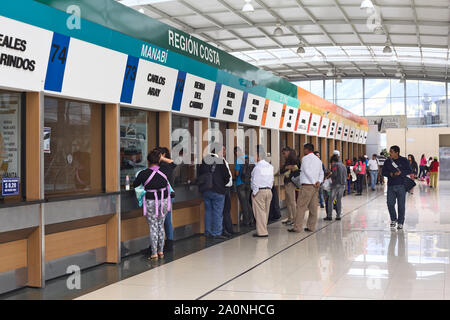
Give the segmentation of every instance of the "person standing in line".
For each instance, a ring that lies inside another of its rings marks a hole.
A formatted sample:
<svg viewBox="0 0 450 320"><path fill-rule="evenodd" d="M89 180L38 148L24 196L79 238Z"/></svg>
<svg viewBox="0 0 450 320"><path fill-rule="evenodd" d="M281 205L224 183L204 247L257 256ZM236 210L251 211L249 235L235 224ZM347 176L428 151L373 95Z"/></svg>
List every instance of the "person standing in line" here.
<svg viewBox="0 0 450 320"><path fill-rule="evenodd" d="M420 161L419 168L420 168L418 178L422 181L423 181L426 175L426 169L427 161L425 155L426 154L422 154Z"/></svg>
<svg viewBox="0 0 450 320"><path fill-rule="evenodd" d="M439 166L439 162L437 157L434 157L434 161L431 162L430 169L430 188L437 188L438 180Z"/></svg>
<svg viewBox="0 0 450 320"><path fill-rule="evenodd" d="M342 198L344 194L347 177L347 169L343 163L339 159L338 155L334 154L330 160L331 166L331 188L330 195L328 198L327 213L327 217L323 219L326 221L332 221L333 201L336 200L336 210L337 214L336 216L336 220L341 220L342 206Z"/></svg>
<svg viewBox="0 0 450 320"><path fill-rule="evenodd" d="M150 235L150 240L151 256L148 258L152 260L164 257L164 244L165 240L164 229L164 223L167 212L171 210L170 191L169 182L167 177L169 166L160 167L160 163L164 162L169 164L173 163L173 160L162 157L161 153L158 149L154 149L149 153L147 157L149 168L141 171L138 175L133 184L134 189L142 184L146 192L143 203L144 209L144 216L146 216L149 227Z"/></svg>
<svg viewBox="0 0 450 320"><path fill-rule="evenodd" d="M362 191L363 187L364 177L366 173L366 167L365 160L363 156L361 156L354 166L353 169L357 176L356 186L357 190L357 194L356 195L358 196L362 195Z"/></svg>
<svg viewBox="0 0 450 320"><path fill-rule="evenodd" d="M306 210L309 209L309 214L307 223L307 227L303 230L313 232L315 229L317 221L318 209L318 203L317 199L320 186L324 179L323 162L313 153L314 147L312 144L308 143L304 145L304 151L305 155L301 161L300 184L301 184L300 193L297 202L297 214L293 229L287 230L290 232L295 232L300 233L303 229L304 217Z"/></svg>
<svg viewBox="0 0 450 320"><path fill-rule="evenodd" d="M378 173L378 169L379 169L378 165L377 158L376 154L373 154L372 158L368 163L368 168L370 175L371 187L372 191L375 191L375 186L377 181Z"/></svg>
<svg viewBox="0 0 450 320"><path fill-rule="evenodd" d="M404 183L404 179L407 179L407 176L412 173L409 162L405 157L400 156L400 148L395 145L390 148L390 158L384 162L382 172L383 176L388 177L387 204L391 221L390 227L394 229L397 224L397 229L402 230L405 219L405 213L406 191ZM398 217L395 206L397 201L398 213Z"/></svg>
<svg viewBox="0 0 450 320"><path fill-rule="evenodd" d="M164 227L166 238L164 250L165 252L169 252L173 250L173 234L174 232L173 227L172 214L172 210L168 210L164 223ZM173 161L170 163L162 161L160 165L162 171L167 173L167 178L169 182L172 187L174 186L174 177L173 172L176 168L176 164ZM169 149L165 147L158 147L157 149L161 152L162 158L171 159L171 157ZM171 193L172 200L175 196L175 193Z"/></svg>
<svg viewBox="0 0 450 320"><path fill-rule="evenodd" d="M222 235L223 229L223 211L225 199L226 187L231 177L229 172L223 160L223 156L213 152L205 156L198 170L198 180L202 182L199 185L199 190L202 194L205 210L205 237L219 240L227 238ZM222 148L217 147L217 148L221 154Z"/></svg>
<svg viewBox="0 0 450 320"><path fill-rule="evenodd" d="M230 237L235 234L231 217L231 189L233 182L232 176L231 173L228 162L225 158L226 153L226 149L225 146L222 146L222 152L224 164L226 165L228 172L230 177L228 182L225 186L225 196L223 214L223 236L228 237Z"/></svg>
<svg viewBox="0 0 450 320"><path fill-rule="evenodd" d="M272 198L272 190L274 179L274 169L272 165L265 160L266 156L262 145L257 145L257 162L255 167L252 172L251 177L252 201L253 211L256 222L256 233L253 234L254 237L268 237L268 232L267 228L270 206Z"/></svg>
<svg viewBox="0 0 450 320"><path fill-rule="evenodd" d="M318 200L319 198L320 208L324 208L325 207L324 192L322 186L319 189ZM321 156L319 151L314 151L314 155L316 155L321 161ZM322 166L324 174L325 175L326 168L325 167L322 162Z"/></svg>
<svg viewBox="0 0 450 320"><path fill-rule="evenodd" d="M296 187L290 178L292 172L296 171L299 169L297 165L298 162L297 157L295 150L288 148L284 148L282 152L284 159L284 163L280 171L284 178L284 182L286 199L286 204L288 211L288 218L284 221L282 223L289 226L293 224L295 220L296 211Z"/></svg>
<svg viewBox="0 0 450 320"><path fill-rule="evenodd" d="M352 181L351 170L351 160L349 159L346 160L347 174L347 194L350 195L351 193L351 185Z"/></svg>
<svg viewBox="0 0 450 320"><path fill-rule="evenodd" d="M251 173L255 166L254 159L243 153L240 147L236 146L234 149L235 159L235 171L237 191L238 196L243 216L243 225L250 227L254 225L254 219L250 203L251 199L251 189L250 185L251 179Z"/></svg>

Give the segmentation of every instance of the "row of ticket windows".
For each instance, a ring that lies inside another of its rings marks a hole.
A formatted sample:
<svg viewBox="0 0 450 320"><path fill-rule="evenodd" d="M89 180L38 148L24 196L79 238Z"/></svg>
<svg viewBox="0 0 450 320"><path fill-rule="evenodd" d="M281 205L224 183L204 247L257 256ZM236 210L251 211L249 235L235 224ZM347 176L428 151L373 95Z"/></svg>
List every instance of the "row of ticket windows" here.
<svg viewBox="0 0 450 320"><path fill-rule="evenodd" d="M45 96L44 101L44 192L46 198L73 195L104 193L104 162L109 160L104 157L104 105ZM21 187L24 183L22 175L24 160L22 156L24 147L24 134L22 129L25 100L25 94L0 90L0 175L2 179L2 189L1 202L22 201L25 195ZM120 188L125 189L128 183L132 184L138 172L147 167L147 153L159 145L159 113L122 107L120 111ZM189 164L180 163L174 173L174 187L189 186L195 181L197 174L197 166L193 161ZM171 119L172 133L177 129L184 129L194 137L199 119L173 114ZM211 121L210 128L220 133L222 143L226 146L228 122ZM271 154L271 130L265 131L267 153ZM287 145L287 133L280 132L280 149ZM250 149L249 138L243 138L242 144L245 151ZM197 147L193 138L191 144L192 151ZM172 142L172 148L182 140ZM246 131L248 127L240 126L238 128ZM216 139L215 134L212 140Z"/></svg>

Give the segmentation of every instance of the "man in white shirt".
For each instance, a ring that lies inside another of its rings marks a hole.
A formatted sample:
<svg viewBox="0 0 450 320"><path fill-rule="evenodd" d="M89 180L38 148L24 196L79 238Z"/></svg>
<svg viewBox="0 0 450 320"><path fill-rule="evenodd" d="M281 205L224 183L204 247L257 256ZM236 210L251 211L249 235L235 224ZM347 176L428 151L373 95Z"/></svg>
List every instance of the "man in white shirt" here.
<svg viewBox="0 0 450 320"><path fill-rule="evenodd" d="M272 165L265 160L265 153L262 146L258 144L257 149L257 163L251 174L251 181L252 199L253 211L256 222L256 233L252 235L255 237L268 237L267 225L270 208L270 204L272 199L272 188L274 180L274 169Z"/></svg>
<svg viewBox="0 0 450 320"><path fill-rule="evenodd" d="M303 229L306 231L314 232L317 221L318 211L318 194L320 186L324 179L324 174L321 160L313 154L314 148L313 144L308 143L304 145L304 151L305 155L302 159L301 164L300 182L301 184L300 193L297 200L297 211L298 209L296 220L293 228L288 230L290 232L301 232L303 227L304 217L306 210L309 209L309 215L307 223L307 228Z"/></svg>
<svg viewBox="0 0 450 320"><path fill-rule="evenodd" d="M371 182L371 187L372 191L375 191L375 186L377 181L378 175L379 164L377 160L377 155L375 154L373 154L372 159L368 161L368 169L370 174Z"/></svg>

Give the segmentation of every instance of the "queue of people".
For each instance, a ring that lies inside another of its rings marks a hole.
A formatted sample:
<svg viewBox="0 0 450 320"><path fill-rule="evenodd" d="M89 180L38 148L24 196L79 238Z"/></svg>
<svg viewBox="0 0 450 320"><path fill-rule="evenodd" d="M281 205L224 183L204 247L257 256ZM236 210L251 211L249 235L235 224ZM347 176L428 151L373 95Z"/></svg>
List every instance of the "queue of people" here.
<svg viewBox="0 0 450 320"><path fill-rule="evenodd" d="M286 197L287 217L282 223L290 227L289 232L315 231L319 206L324 205L326 209L325 221L332 221L332 211L336 210L336 221L341 220L342 210L342 198L351 192L351 183L355 184L356 195L361 195L365 177L369 178L371 190L387 176L387 202L392 228L402 229L405 219L405 204L407 192L413 193L415 183L411 181L428 177L430 186L436 188L439 168L439 162L437 157L428 161L423 154L419 166L411 153L407 158L400 156L400 149L397 145L390 148L390 158L373 154L370 160L365 155L353 161L347 160L345 165L341 160L339 151L335 150L330 160L330 169L326 168L320 158L320 153L315 151L312 144L308 143L303 146L304 157L300 160L295 150L287 147L282 150L283 164L280 170L284 182ZM133 185L139 198L138 189L143 188L142 199L143 212L146 217L150 232L150 259L164 258L164 251L173 250L172 200L175 196L173 189L173 172L176 167L167 148L159 147L151 151L147 157L149 167L138 173ZM236 179L236 189L242 212L243 225L249 227L257 227L253 237L264 238L269 236L267 227L273 202L278 199L274 186L274 168L268 161L263 147L259 144L256 148L256 159L244 154L238 146L234 148L235 159L234 172ZM199 168L197 183L204 202L205 214L205 237L215 239L226 239L234 234L230 211L231 207L231 188L233 184L233 177L228 163L225 158L226 149L222 146L218 146L205 156ZM304 218L307 209L309 213L305 229L303 228Z"/></svg>

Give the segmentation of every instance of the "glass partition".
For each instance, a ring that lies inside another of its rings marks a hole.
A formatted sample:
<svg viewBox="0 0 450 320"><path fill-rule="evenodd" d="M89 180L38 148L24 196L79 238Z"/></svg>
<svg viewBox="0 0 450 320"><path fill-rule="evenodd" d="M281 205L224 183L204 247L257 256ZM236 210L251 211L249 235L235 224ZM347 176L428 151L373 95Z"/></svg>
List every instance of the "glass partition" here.
<svg viewBox="0 0 450 320"><path fill-rule="evenodd" d="M45 97L44 104L44 172L45 196L53 196L96 193L103 193L103 156L104 152L102 135L103 121L102 105L49 97Z"/></svg>

